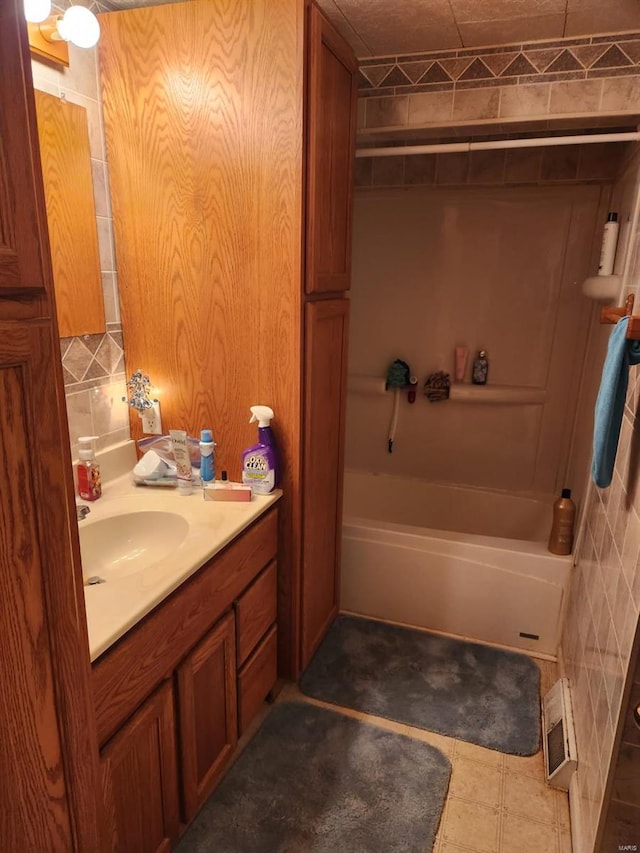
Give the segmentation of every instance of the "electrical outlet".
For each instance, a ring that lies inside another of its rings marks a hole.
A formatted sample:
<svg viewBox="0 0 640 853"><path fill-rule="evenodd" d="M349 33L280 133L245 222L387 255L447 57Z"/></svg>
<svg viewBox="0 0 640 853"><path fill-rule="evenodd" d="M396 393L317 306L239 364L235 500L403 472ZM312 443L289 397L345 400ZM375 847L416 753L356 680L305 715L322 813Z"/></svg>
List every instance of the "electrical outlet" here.
<svg viewBox="0 0 640 853"><path fill-rule="evenodd" d="M162 430L160 410L160 406L159 401L155 400L151 408L145 409L141 415L143 434L162 435Z"/></svg>

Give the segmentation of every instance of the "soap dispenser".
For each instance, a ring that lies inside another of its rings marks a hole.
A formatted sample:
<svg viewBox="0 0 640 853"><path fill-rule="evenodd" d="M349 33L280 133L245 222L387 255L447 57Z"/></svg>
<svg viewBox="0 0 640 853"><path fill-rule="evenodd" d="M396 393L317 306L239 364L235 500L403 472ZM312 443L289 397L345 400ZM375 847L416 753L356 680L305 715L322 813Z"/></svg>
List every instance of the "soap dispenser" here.
<svg viewBox="0 0 640 853"><path fill-rule="evenodd" d="M102 493L102 489L99 465L96 460L93 442L98 436L84 436L78 438L79 448L78 454L79 460L77 467L78 493L81 498L88 501L94 501L101 497Z"/></svg>

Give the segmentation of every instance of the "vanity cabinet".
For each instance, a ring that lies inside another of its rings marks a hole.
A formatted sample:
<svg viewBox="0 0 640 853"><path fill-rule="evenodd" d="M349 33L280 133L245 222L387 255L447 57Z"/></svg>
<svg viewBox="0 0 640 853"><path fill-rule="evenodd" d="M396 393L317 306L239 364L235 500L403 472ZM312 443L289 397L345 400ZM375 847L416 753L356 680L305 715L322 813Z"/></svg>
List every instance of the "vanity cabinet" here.
<svg viewBox="0 0 640 853"><path fill-rule="evenodd" d="M177 838L179 825L178 810L178 779L176 771L176 732L174 714L174 699L172 682L168 679L143 704L101 751L105 802L110 812L111 842L110 849L140 853L163 853L170 850L172 841Z"/></svg>
<svg viewBox="0 0 640 853"><path fill-rule="evenodd" d="M221 779L238 744L239 716L246 726L274 685L277 673L275 610L277 574L278 509L271 509L202 567L93 663L93 685L99 737L102 745L103 780L107 826L105 833L112 842L111 851L149 853L168 849ZM245 656L239 664L237 647Z"/></svg>
<svg viewBox="0 0 640 853"><path fill-rule="evenodd" d="M238 738L237 718L235 650L235 626L233 613L229 613L205 637L178 667L177 675L183 803L183 818L186 823L191 819L218 782L236 747Z"/></svg>

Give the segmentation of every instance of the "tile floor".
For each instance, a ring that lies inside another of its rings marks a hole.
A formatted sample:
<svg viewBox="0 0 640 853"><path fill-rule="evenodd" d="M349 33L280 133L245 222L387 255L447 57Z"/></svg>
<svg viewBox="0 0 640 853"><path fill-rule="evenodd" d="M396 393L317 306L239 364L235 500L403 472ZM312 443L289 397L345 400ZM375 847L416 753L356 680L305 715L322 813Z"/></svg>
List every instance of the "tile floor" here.
<svg viewBox="0 0 640 853"><path fill-rule="evenodd" d="M567 794L545 785L542 751L531 757L511 756L461 741L348 709L342 709L343 713L359 719L374 721L377 725L427 742L446 754L452 765L451 781L433 853L571 853L570 826ZM557 678L556 663L536 661L541 670L541 694L545 694ZM276 701L306 701L329 708L334 706L303 696L295 685L286 685Z"/></svg>

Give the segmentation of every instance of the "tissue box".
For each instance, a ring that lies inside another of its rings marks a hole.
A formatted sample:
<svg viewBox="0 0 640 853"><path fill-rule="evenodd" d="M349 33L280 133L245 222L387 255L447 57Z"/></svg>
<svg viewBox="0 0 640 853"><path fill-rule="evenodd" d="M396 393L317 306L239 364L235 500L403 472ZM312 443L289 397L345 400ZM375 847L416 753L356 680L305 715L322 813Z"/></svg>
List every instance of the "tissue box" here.
<svg viewBox="0 0 640 853"><path fill-rule="evenodd" d="M251 501L252 496L251 487L243 484L226 481L205 484L203 488L203 495L205 500L212 501L221 501L246 502Z"/></svg>

